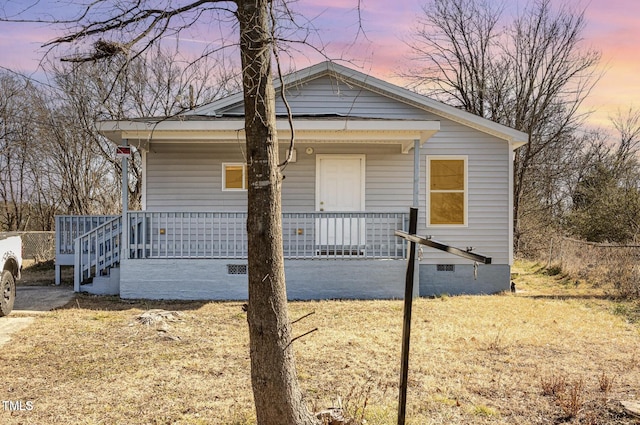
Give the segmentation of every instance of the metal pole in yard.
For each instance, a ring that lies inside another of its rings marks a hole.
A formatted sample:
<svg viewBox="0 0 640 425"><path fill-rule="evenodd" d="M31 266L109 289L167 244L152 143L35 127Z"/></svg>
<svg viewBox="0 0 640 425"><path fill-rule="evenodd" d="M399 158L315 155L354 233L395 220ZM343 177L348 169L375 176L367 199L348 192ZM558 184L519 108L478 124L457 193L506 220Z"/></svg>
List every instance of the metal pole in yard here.
<svg viewBox="0 0 640 425"><path fill-rule="evenodd" d="M402 339L401 366L401 372L399 392L398 425L405 425L408 373L410 334L413 294L416 247L416 243L412 240L410 243L409 258L406 275L406 281L404 301L404 315ZM409 234L415 235L417 231L418 208L410 208Z"/></svg>

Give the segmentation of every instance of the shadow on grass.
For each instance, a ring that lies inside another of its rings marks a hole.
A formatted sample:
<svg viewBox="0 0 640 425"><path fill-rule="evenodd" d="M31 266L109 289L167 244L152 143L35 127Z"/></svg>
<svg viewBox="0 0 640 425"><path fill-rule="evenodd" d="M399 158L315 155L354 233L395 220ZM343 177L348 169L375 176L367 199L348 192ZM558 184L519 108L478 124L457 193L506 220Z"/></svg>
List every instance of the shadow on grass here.
<svg viewBox="0 0 640 425"><path fill-rule="evenodd" d="M630 324L640 324L640 300L636 299L630 299L611 295L587 294L535 294L529 295L521 294L520 297L532 299L553 300L588 300L606 301L608 304L601 304L613 315L624 317Z"/></svg>
<svg viewBox="0 0 640 425"><path fill-rule="evenodd" d="M528 298L533 299L541 299L564 300L597 300L614 301L619 300L615 297L610 295L602 294L534 294L530 295L524 294L519 294L518 297Z"/></svg>
<svg viewBox="0 0 640 425"><path fill-rule="evenodd" d="M239 310L243 303L240 301L219 301L197 300L193 301L183 300L157 300L135 299L122 299L117 296L93 295L80 293L75 295L74 299L56 310L83 309L102 311L123 311L135 309L145 310L158 309L177 311L182 311L197 310L210 303L224 303L233 305L237 303Z"/></svg>

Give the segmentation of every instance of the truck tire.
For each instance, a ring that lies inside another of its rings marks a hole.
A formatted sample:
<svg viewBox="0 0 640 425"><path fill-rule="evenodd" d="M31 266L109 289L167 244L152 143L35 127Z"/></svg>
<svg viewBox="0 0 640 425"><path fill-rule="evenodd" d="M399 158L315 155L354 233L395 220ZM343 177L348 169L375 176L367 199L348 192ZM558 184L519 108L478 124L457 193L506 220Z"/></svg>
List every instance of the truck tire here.
<svg viewBox="0 0 640 425"><path fill-rule="evenodd" d="M0 280L0 317L8 315L12 311L14 304L16 292L15 280L11 272L7 270L4 270L1 275Z"/></svg>

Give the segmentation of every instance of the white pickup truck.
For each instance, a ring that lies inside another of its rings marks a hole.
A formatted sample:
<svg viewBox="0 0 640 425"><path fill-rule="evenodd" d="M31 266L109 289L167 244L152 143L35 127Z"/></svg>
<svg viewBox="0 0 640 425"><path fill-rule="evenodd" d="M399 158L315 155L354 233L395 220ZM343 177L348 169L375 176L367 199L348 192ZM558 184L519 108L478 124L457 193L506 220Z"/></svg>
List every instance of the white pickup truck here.
<svg viewBox="0 0 640 425"><path fill-rule="evenodd" d="M20 236L8 234L4 235L0 234L0 317L8 315L12 311L14 304L16 292L16 282L20 277L22 265L22 242Z"/></svg>

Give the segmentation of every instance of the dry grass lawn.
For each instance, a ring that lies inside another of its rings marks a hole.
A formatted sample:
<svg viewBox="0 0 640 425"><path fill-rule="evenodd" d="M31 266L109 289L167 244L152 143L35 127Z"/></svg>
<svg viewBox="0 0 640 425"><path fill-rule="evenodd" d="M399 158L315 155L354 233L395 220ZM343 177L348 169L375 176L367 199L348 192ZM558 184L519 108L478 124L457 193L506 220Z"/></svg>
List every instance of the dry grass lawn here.
<svg viewBox="0 0 640 425"><path fill-rule="evenodd" d="M516 279L519 293L494 296L465 296L418 300L414 303L407 418L409 424L639 424L623 412L619 400L640 400L640 326L628 317L639 305L606 300L600 291L559 278L540 275L532 264L525 264ZM30 402L32 409L14 410L0 407L0 424L252 424L254 417L250 384L246 316L239 303L126 302L116 298L79 296L74 303L41 317L0 350L0 400ZM290 303L292 319L316 312L293 326L297 335L316 327L320 330L295 341L299 378L311 409L319 410L340 403L361 424L396 424L402 317L402 301L326 301ZM152 307L182 312L178 320L145 325L135 319Z"/></svg>

